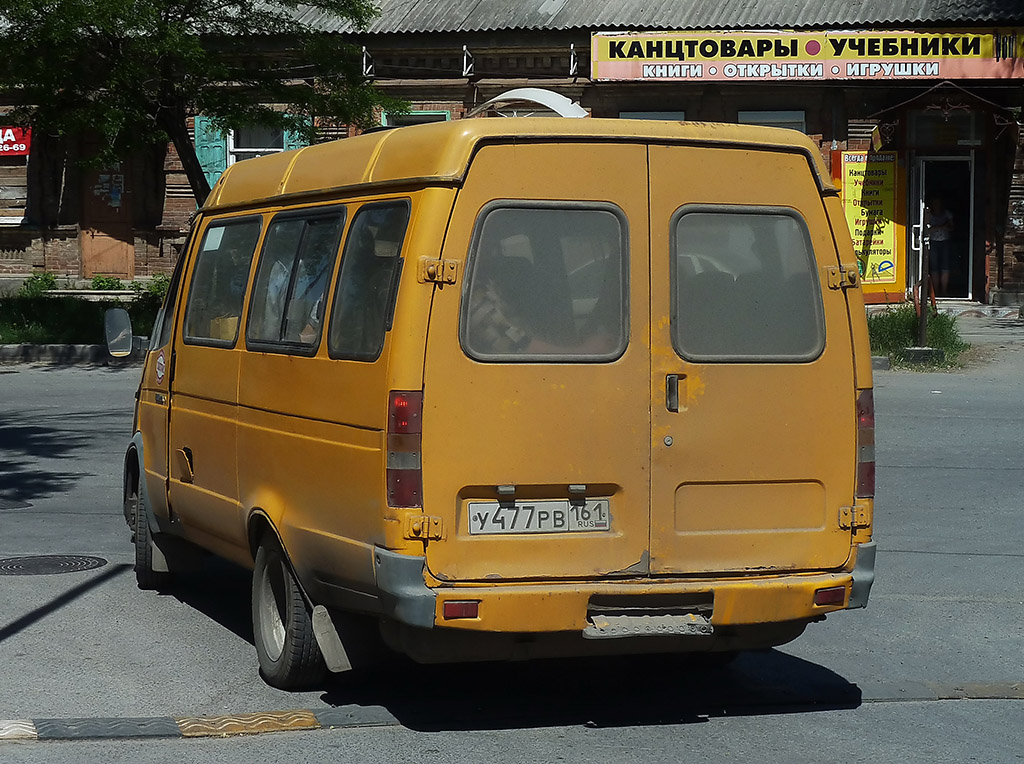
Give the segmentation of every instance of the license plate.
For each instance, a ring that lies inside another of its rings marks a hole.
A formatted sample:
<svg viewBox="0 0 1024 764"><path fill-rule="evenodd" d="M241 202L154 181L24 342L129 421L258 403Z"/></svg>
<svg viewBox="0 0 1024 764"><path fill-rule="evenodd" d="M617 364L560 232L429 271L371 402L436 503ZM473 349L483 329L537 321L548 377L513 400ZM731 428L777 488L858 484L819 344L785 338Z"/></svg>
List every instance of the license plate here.
<svg viewBox="0 0 1024 764"><path fill-rule="evenodd" d="M520 501L501 503L490 501L468 502L469 527L471 535L584 532L610 531L609 499L598 499L575 503L563 500Z"/></svg>

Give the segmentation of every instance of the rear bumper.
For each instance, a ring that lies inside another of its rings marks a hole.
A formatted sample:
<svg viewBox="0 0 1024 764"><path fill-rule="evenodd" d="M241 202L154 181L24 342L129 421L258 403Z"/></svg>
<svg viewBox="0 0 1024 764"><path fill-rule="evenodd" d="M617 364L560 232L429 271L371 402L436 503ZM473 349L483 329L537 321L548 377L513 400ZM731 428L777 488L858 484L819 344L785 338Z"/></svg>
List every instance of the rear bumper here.
<svg viewBox="0 0 1024 764"><path fill-rule="evenodd" d="M850 570L834 573L801 573L709 579L681 579L601 580L577 582L496 583L428 586L424 558L401 555L379 549L375 550L375 564L383 614L398 622L421 628L441 627L468 631L520 633L581 632L587 627L588 607L592 597L633 597L677 595L709 595L713 603L711 622L714 627L755 625L812 620L836 610L865 607L873 578L875 546L873 542L856 547ZM444 602L469 600L480 602L478 618L444 619ZM818 589L845 587L842 604L820 606L813 603Z"/></svg>

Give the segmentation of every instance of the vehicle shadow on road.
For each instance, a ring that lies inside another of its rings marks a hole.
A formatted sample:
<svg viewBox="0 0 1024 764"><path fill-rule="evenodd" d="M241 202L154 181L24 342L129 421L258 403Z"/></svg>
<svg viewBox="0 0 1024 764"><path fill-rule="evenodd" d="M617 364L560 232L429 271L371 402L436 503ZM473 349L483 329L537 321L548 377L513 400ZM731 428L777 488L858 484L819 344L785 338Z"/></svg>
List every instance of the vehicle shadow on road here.
<svg viewBox="0 0 1024 764"><path fill-rule="evenodd" d="M517 662L420 665L393 653L374 668L328 677L320 700L334 711L360 719L368 717L391 723L392 718L408 728L423 731L471 730L583 725L593 727L610 727L694 723L721 716L762 715L857 708L861 703L861 689L826 667L774 650L743 653L724 669L712 666L699 656L656 655ZM225 561L209 557L199 570L180 576L167 592L251 644L250 572ZM215 588L205 585L213 576L219 582Z"/></svg>
<svg viewBox="0 0 1024 764"><path fill-rule="evenodd" d="M251 611L251 572L225 560L208 556L202 559L196 569L175 575L174 583L162 591L203 614L229 631L250 644L254 642ZM217 586L208 586L211 580L217 580Z"/></svg>
<svg viewBox="0 0 1024 764"><path fill-rule="evenodd" d="M597 728L695 723L721 716L760 715L857 708L861 703L861 689L827 668L772 650L742 654L726 669L703 666L699 657L643 656L517 663L423 666L408 663L404 670L338 676L321 700L333 706L381 706L408 728L423 731L498 729L581 725Z"/></svg>

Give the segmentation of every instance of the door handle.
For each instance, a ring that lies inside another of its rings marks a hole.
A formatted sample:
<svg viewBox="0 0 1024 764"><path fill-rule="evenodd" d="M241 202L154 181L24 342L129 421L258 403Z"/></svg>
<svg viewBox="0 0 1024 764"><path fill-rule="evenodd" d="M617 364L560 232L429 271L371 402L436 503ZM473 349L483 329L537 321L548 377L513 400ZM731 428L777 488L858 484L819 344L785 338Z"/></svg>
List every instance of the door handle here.
<svg viewBox="0 0 1024 764"><path fill-rule="evenodd" d="M922 248L923 228L923 224L913 224L911 227L911 250L917 252L921 252Z"/></svg>
<svg viewBox="0 0 1024 764"><path fill-rule="evenodd" d="M166 395L162 393L155 393L155 403L162 405L166 403Z"/></svg>
<svg viewBox="0 0 1024 764"><path fill-rule="evenodd" d="M679 380L681 375L684 379L686 375L669 374L666 377L666 408L672 412L678 412L679 408Z"/></svg>

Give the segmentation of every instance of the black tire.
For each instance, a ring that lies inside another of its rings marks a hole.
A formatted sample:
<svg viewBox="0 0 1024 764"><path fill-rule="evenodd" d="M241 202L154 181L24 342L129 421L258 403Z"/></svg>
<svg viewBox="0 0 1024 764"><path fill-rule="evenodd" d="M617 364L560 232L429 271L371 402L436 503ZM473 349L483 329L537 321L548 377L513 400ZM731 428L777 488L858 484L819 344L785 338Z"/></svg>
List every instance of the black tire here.
<svg viewBox="0 0 1024 764"><path fill-rule="evenodd" d="M252 598L252 616L254 640L261 674L265 681L272 686L285 690L305 688L320 682L326 674L326 667L313 631L311 615L289 565L278 543L270 534L264 536L257 552L253 573Z"/></svg>
<svg viewBox="0 0 1024 764"><path fill-rule="evenodd" d="M143 590L153 590L165 587L170 583L170 573L153 571L152 561L153 555L153 545L144 498L137 481L129 489L125 502L126 506L125 515L130 518L135 552L135 563L134 568L138 587Z"/></svg>

